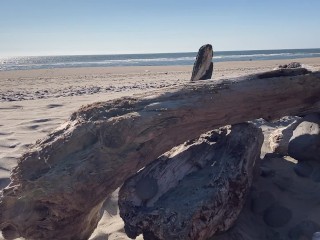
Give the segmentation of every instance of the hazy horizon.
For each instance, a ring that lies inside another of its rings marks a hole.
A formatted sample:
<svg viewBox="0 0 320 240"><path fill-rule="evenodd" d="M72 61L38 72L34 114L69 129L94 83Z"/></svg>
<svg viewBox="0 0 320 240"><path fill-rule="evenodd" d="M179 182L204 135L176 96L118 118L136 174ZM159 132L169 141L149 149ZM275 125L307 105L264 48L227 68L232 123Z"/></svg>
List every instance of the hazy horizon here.
<svg viewBox="0 0 320 240"><path fill-rule="evenodd" d="M194 51L190 51L170 52L150 52L130 53L101 53L81 54L58 54L38 55L20 55L4 56L0 56L0 58L21 57L36 57L65 56L91 56L116 55L144 55L165 54L169 54L190 53L197 53L198 49ZM295 50L319 50L320 48L288 48L286 49L254 49L234 50L214 50L214 52L219 52L217 53L224 52L243 52L266 51Z"/></svg>

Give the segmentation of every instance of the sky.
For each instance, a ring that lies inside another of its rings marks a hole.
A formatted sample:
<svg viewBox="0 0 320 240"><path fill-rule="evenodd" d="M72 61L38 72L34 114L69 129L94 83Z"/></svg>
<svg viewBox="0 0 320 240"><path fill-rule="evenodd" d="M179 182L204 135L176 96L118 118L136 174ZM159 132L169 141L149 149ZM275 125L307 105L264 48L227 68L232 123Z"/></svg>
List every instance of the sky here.
<svg viewBox="0 0 320 240"><path fill-rule="evenodd" d="M202 44L211 43L215 51L273 49L320 48L320 0L154 0L0 0L0 56L60 55L87 54L114 54L137 53L180 52L196 52Z"/></svg>

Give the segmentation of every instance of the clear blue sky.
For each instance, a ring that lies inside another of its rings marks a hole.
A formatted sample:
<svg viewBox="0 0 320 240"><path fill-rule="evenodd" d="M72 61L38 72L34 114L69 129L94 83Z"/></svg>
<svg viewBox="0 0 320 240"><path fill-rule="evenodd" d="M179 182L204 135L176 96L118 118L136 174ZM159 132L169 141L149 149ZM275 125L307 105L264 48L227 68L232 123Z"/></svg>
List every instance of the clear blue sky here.
<svg viewBox="0 0 320 240"><path fill-rule="evenodd" d="M215 50L277 49L288 48L320 48L320 0L178 0L56 0L0 0L0 56L21 55L96 54L195 51L204 43L212 43Z"/></svg>

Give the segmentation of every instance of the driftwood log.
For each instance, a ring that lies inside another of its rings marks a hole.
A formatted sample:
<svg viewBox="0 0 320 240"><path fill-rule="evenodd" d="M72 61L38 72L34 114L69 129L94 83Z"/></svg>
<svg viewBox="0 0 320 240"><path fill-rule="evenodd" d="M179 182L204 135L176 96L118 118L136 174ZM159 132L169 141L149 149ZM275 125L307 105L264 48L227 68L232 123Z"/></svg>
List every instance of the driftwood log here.
<svg viewBox="0 0 320 240"><path fill-rule="evenodd" d="M271 72L235 79L215 81L207 80L164 89L134 98L125 98L88 105L75 112L67 122L31 147L20 159L17 166L11 171L11 183L0 193L0 229L6 234L11 233L30 239L87 239L95 228L99 220L99 210L104 200L132 174L165 152L187 140L195 138L206 131L230 124L234 124L258 118L276 119L286 115L301 115L320 111L320 72L304 72L293 70L278 70Z"/></svg>
<svg viewBox="0 0 320 240"><path fill-rule="evenodd" d="M199 138L176 147L147 166L125 182L119 193L119 201L120 215L124 220L126 233L132 239L143 233L144 240L164 240L169 239L204 240L216 233L228 230L237 218L242 208L251 185L255 162L259 159L263 138L262 130L252 124L242 123L203 134Z"/></svg>

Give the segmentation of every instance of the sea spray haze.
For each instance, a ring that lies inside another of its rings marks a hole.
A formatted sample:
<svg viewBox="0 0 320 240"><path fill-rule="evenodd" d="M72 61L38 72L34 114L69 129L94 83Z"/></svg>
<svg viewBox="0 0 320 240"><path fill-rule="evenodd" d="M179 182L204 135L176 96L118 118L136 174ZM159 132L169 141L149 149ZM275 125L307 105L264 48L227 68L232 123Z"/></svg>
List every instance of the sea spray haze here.
<svg viewBox="0 0 320 240"><path fill-rule="evenodd" d="M98 67L131 66L159 66L182 65L193 65L197 52L186 52L184 53L166 53L144 54L133 54L111 55L83 55L61 56L41 56L19 57L0 58L0 71L13 70L41 69L60 68L85 67ZM287 49L283 50L267 50L233 51L220 51L214 52L213 60L214 62L237 61L260 60L290 59L299 58L303 58L320 57L320 49Z"/></svg>

